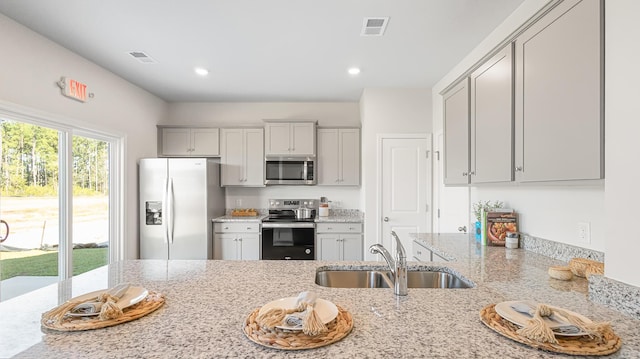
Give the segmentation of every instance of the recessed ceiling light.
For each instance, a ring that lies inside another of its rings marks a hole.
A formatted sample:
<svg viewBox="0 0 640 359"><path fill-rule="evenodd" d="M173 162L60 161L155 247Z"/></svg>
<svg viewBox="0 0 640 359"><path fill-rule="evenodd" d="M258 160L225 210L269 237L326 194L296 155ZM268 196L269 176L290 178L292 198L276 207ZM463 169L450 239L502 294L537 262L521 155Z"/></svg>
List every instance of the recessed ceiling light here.
<svg viewBox="0 0 640 359"><path fill-rule="evenodd" d="M207 69L199 67L195 67L197 68L194 68L195 73L201 76L205 76L208 75L209 71Z"/></svg>
<svg viewBox="0 0 640 359"><path fill-rule="evenodd" d="M351 75L358 75L360 73L360 69L355 67L348 69L348 73Z"/></svg>

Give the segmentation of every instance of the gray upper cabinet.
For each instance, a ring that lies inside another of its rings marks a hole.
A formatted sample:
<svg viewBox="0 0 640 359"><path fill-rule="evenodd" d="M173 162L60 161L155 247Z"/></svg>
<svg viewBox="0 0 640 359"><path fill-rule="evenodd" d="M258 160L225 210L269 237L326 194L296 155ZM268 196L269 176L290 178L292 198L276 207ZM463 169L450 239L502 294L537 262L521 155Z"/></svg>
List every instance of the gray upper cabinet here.
<svg viewBox="0 0 640 359"><path fill-rule="evenodd" d="M470 176L471 183L509 182L513 180L513 46L510 44L488 60L470 75L471 85L471 144L470 153L471 157Z"/></svg>
<svg viewBox="0 0 640 359"><path fill-rule="evenodd" d="M265 148L264 150L265 156L279 156L283 157L290 156L315 156L316 152L316 123L308 121L304 122L289 122L269 121L265 123Z"/></svg>
<svg viewBox="0 0 640 359"><path fill-rule="evenodd" d="M317 158L317 185L351 186L360 184L360 129L336 129L322 128L317 130L318 153Z"/></svg>
<svg viewBox="0 0 640 359"><path fill-rule="evenodd" d="M447 185L467 185L469 182L469 121L469 79L467 77L443 95L444 125L444 183Z"/></svg>
<svg viewBox="0 0 640 359"><path fill-rule="evenodd" d="M517 182L527 182L597 179L604 178L603 135L603 101L602 2L594 0L565 0L520 35L515 42L516 73L515 122L515 172Z"/></svg>
<svg viewBox="0 0 640 359"><path fill-rule="evenodd" d="M221 186L228 186L264 187L264 130L261 128L226 128L221 130Z"/></svg>
<svg viewBox="0 0 640 359"><path fill-rule="evenodd" d="M159 127L159 156L219 156L219 128L198 128L164 127Z"/></svg>

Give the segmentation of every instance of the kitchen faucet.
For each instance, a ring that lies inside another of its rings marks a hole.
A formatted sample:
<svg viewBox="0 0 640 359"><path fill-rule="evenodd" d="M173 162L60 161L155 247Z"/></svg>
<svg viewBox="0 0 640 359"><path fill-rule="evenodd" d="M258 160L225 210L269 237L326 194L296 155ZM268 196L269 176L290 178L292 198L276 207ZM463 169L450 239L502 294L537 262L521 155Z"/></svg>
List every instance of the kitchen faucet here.
<svg viewBox="0 0 640 359"><path fill-rule="evenodd" d="M394 231L391 231L391 234L396 241L395 260L391 255L382 245L378 244L371 245L369 249L371 254L381 254L387 263L391 271L394 282L394 294L398 296L403 296L407 295L407 271L406 252L400 240Z"/></svg>

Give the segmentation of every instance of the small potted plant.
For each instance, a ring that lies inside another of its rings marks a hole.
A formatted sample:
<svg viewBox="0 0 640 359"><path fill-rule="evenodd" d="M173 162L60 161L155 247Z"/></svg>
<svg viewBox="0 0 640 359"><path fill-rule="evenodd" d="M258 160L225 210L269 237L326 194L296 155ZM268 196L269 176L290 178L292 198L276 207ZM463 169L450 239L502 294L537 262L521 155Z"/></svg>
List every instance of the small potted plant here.
<svg viewBox="0 0 640 359"><path fill-rule="evenodd" d="M495 202L487 201L479 201L473 204L473 212L476 219L475 226L475 237L476 241L480 241L481 239L482 226L481 225L481 217L483 212L488 212L498 208L503 208L503 202L499 201L493 201Z"/></svg>

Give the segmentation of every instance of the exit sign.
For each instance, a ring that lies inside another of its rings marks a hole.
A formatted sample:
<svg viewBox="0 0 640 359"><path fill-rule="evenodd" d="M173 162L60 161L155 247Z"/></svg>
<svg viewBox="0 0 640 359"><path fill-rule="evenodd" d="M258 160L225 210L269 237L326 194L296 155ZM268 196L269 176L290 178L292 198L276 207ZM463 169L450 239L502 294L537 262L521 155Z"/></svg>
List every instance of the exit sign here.
<svg viewBox="0 0 640 359"><path fill-rule="evenodd" d="M89 97L92 97L92 94L89 94L87 90L87 85L77 80L69 78L62 77L58 84L60 88L61 86L62 94L65 96L82 102L86 102Z"/></svg>

